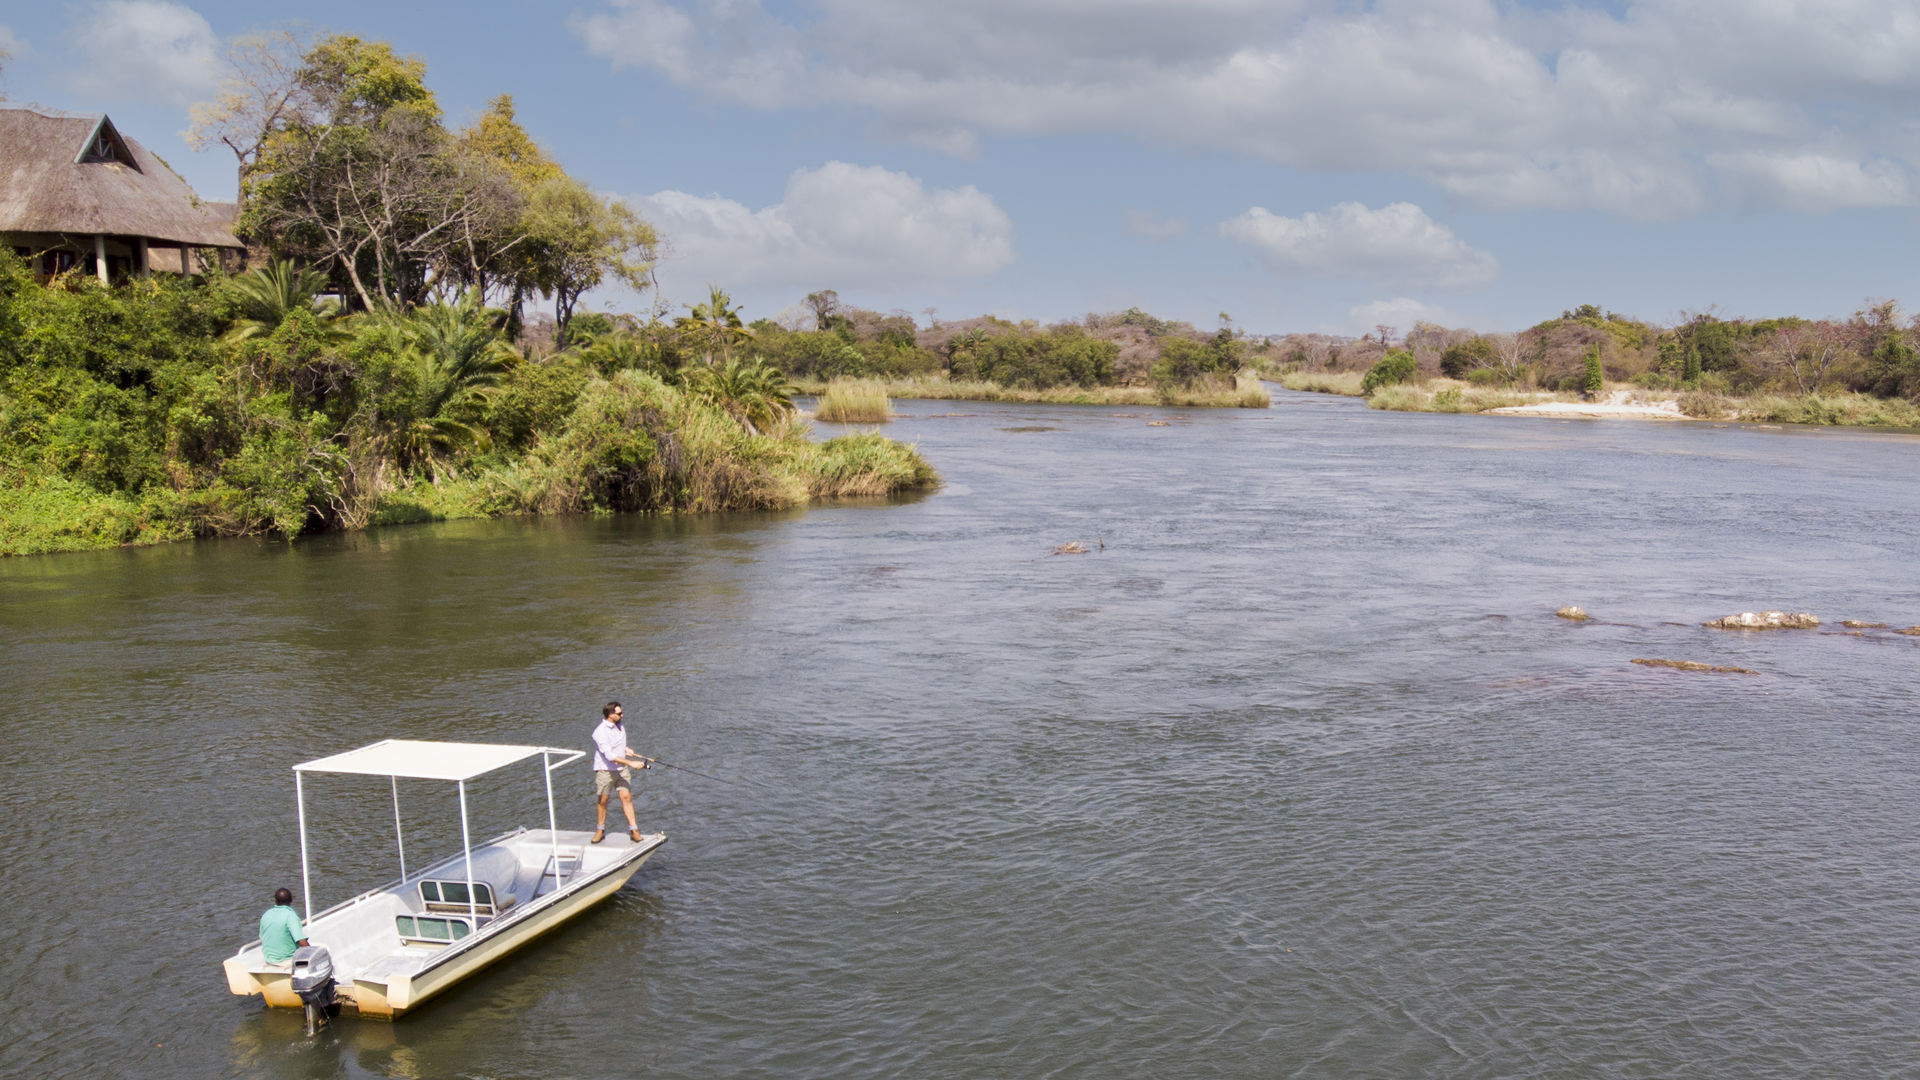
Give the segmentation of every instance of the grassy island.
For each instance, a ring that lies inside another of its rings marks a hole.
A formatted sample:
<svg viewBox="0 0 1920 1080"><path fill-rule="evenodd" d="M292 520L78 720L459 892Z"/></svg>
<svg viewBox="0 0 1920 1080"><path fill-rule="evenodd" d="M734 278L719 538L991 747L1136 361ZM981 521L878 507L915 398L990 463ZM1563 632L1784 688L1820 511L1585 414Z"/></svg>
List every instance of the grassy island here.
<svg viewBox="0 0 1920 1080"><path fill-rule="evenodd" d="M1387 326L1375 338L1345 339L1300 335L1261 340L1252 354L1258 367L1288 389L1366 397L1371 407L1396 411L1455 412L1525 411L1551 415L1625 415L1775 423L1920 428L1920 327L1889 300L1868 304L1846 321L1816 321L1790 317L1760 320L1726 319L1701 313L1674 327L1655 326L1586 304L1516 334L1485 335L1422 323L1396 342Z"/></svg>

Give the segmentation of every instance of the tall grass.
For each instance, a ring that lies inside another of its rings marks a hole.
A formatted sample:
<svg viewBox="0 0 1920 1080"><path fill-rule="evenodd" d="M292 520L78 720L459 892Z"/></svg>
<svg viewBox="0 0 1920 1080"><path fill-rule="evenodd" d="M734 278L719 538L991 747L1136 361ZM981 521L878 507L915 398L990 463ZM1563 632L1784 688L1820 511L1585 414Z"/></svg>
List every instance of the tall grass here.
<svg viewBox="0 0 1920 1080"><path fill-rule="evenodd" d="M1360 396L1363 372L1323 372L1319 373L1289 372L1281 375L1278 380L1286 390L1332 394L1346 396Z"/></svg>
<svg viewBox="0 0 1920 1080"><path fill-rule="evenodd" d="M912 488L929 486L937 481L937 474L912 445L904 446L872 431L842 436L819 443L807 443L805 452L796 456L796 462L805 476L809 492L813 497L830 498L882 496Z"/></svg>
<svg viewBox="0 0 1920 1080"><path fill-rule="evenodd" d="M1732 412L1741 420L1843 426L1884 426L1920 429L1920 406L1904 399L1882 399L1854 393L1824 395L1814 394L1795 396L1757 396L1745 399L1731 399ZM1683 398L1683 411L1696 415Z"/></svg>
<svg viewBox="0 0 1920 1080"><path fill-rule="evenodd" d="M1148 386L1082 386L1072 385L1038 388L1005 386L994 382L948 379L938 375L876 380L893 400L958 400L1036 404L1119 406L1241 407L1262 408L1271 405L1270 396L1254 377L1242 376L1232 386L1190 387L1164 392ZM834 384L800 381L799 392L824 395Z"/></svg>
<svg viewBox="0 0 1920 1080"><path fill-rule="evenodd" d="M1524 392L1505 388L1463 385L1451 380L1436 380L1423 388L1409 383L1377 387L1367 401L1371 408L1393 411L1453 413L1483 413L1494 409L1526 405L1553 399L1553 395Z"/></svg>
<svg viewBox="0 0 1920 1080"><path fill-rule="evenodd" d="M891 419L892 411L886 384L876 379L864 379L838 378L829 383L820 397L816 409L816 418L824 422L845 423L881 423Z"/></svg>
<svg viewBox="0 0 1920 1080"><path fill-rule="evenodd" d="M1252 371L1244 371L1235 375L1230 383L1223 378L1213 377L1184 386L1163 387L1158 391L1156 403L1164 406L1177 407L1212 407L1267 408L1271 406L1271 396Z"/></svg>

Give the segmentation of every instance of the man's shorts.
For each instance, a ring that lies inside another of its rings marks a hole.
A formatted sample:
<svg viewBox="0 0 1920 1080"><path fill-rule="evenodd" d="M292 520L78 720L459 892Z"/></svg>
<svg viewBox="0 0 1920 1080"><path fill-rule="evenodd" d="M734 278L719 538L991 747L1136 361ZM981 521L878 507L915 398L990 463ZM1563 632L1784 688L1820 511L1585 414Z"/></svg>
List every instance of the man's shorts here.
<svg viewBox="0 0 1920 1080"><path fill-rule="evenodd" d="M616 787L631 792L631 767L622 767L616 771L596 770L596 795L599 799L608 797Z"/></svg>

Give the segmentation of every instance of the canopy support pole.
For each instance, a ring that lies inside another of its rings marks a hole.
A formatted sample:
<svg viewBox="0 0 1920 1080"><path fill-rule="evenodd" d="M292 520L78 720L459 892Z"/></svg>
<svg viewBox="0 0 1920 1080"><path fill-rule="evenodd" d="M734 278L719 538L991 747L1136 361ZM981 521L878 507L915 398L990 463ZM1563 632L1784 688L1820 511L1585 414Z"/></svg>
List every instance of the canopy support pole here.
<svg viewBox="0 0 1920 1080"><path fill-rule="evenodd" d="M471 845L469 831L465 780L460 780L458 784L467 890L469 899L470 930L477 931L477 908L471 859Z"/></svg>
<svg viewBox="0 0 1920 1080"><path fill-rule="evenodd" d="M404 851L404 842L397 793L397 777L389 776L393 794L393 801L396 829L396 836L400 865L400 873L402 884L406 880L407 874Z"/></svg>
<svg viewBox="0 0 1920 1080"><path fill-rule="evenodd" d="M551 779L550 753L543 748L542 753L543 777L545 784L549 822L553 872L555 879L554 891L558 891L561 884L560 876L561 872L559 860L557 837L557 825ZM538 883L534 890L538 891Z"/></svg>
<svg viewBox="0 0 1920 1080"><path fill-rule="evenodd" d="M311 932L312 905L309 868L307 833L304 809L303 776L296 770L296 797L302 868L302 896L306 915L302 928Z"/></svg>

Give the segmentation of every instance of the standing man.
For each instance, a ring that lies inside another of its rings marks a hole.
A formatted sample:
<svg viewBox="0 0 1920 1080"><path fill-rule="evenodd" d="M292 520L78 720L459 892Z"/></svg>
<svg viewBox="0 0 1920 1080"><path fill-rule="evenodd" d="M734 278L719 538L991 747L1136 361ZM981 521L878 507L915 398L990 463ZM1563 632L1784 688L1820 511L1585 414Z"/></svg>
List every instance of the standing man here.
<svg viewBox="0 0 1920 1080"><path fill-rule="evenodd" d="M597 804L597 826L590 843L600 843L604 838L608 804L611 793L617 789L629 828L630 841L641 842L631 795L631 767L649 768L648 759L631 754L623 724L623 708L617 700L603 706L603 722L595 728L592 737L595 748L594 758Z"/></svg>
<svg viewBox="0 0 1920 1080"><path fill-rule="evenodd" d="M259 931L265 962L291 970L291 961L297 948L309 945L300 917L292 906L294 898L290 890L283 887L274 892L274 905L261 916Z"/></svg>

